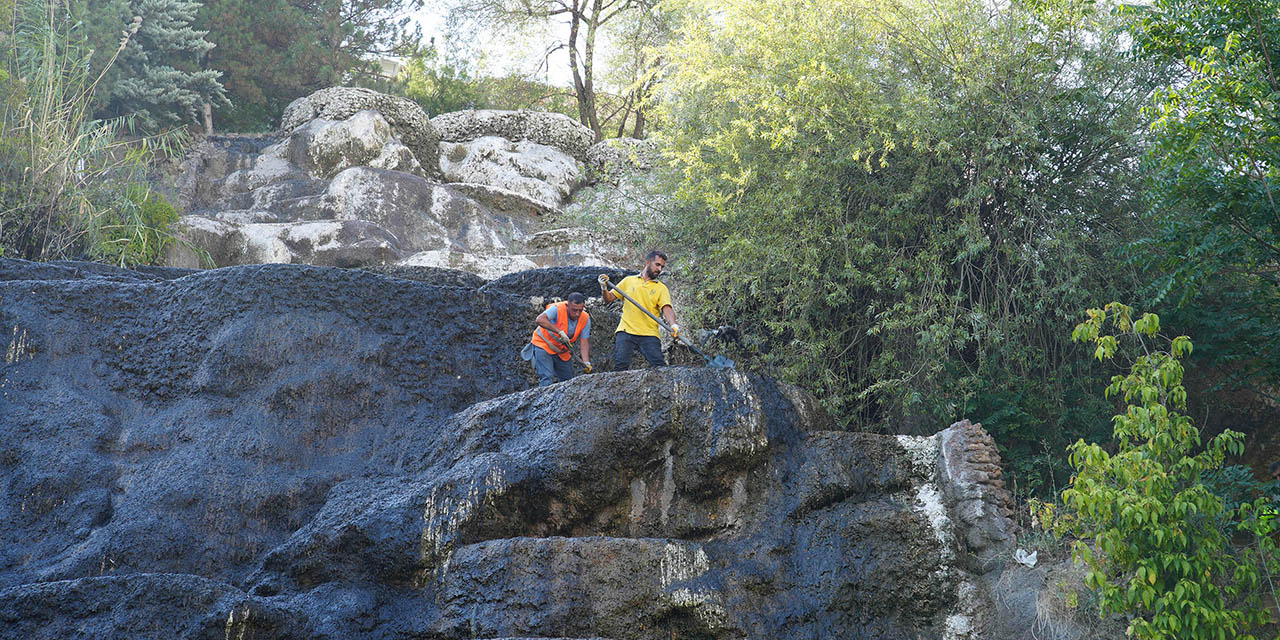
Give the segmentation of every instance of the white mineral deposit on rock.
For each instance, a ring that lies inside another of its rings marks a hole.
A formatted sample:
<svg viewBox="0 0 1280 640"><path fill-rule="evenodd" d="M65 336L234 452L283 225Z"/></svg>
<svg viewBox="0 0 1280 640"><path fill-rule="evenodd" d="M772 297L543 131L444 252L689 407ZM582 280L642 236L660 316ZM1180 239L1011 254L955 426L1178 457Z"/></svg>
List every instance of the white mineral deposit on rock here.
<svg viewBox="0 0 1280 640"><path fill-rule="evenodd" d="M698 544L667 542L664 547L664 552L661 561L661 586L665 589L677 583L686 581L702 575L708 571L710 567L709 559L704 550Z"/></svg>

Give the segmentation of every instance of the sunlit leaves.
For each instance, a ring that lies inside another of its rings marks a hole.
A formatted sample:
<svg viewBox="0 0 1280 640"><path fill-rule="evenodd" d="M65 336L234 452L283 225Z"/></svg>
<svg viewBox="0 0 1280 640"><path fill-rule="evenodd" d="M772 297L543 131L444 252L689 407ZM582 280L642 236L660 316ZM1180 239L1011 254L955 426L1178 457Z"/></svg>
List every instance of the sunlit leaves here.
<svg viewBox="0 0 1280 640"><path fill-rule="evenodd" d="M1280 277L1280 204L1276 188L1280 171L1280 0L1157 0L1134 12L1141 18L1136 40L1144 58L1167 65L1173 75L1147 111L1152 120L1153 145L1144 161L1149 187L1144 239L1132 245L1130 255L1148 272L1150 302L1178 308L1178 320L1197 333L1203 356L1241 383L1268 383L1280 379Z"/></svg>
<svg viewBox="0 0 1280 640"><path fill-rule="evenodd" d="M1073 340L1094 344L1104 360L1134 352L1128 375L1115 375L1107 393L1121 395L1129 406L1113 419L1115 451L1110 455L1100 445L1080 441L1071 447L1070 464L1077 470L1069 488L1062 492L1062 509L1041 508L1044 518L1078 538L1074 545L1075 558L1089 567L1085 583L1098 593L1102 612L1133 615L1128 634L1143 640L1254 638L1250 633L1271 620L1256 588L1261 570L1275 571L1272 521L1257 516L1270 508L1265 500L1230 507L1205 487L1204 476L1221 468L1227 454L1239 455L1243 448L1243 435L1229 430L1210 439L1203 447L1199 431L1189 419L1173 410L1186 402L1180 358L1191 352L1191 341L1183 335L1170 341L1160 336L1160 320L1153 314L1135 315L1127 305L1112 303L1101 309L1088 309L1086 320L1073 330ZM1248 533L1259 551L1267 550L1269 565L1261 568L1252 548L1236 549L1230 536Z"/></svg>
<svg viewBox="0 0 1280 640"><path fill-rule="evenodd" d="M1081 432L1082 416L1101 406L1084 390L1083 351L1070 346L1061 331L1081 294L1118 287L1099 260L1133 218L1138 109L1149 94L1142 67L1125 58L1114 16L1086 2L1063 0L1009 4L967 0L923 1L677 0L677 8L691 16L670 54L662 131L681 177L681 201L689 204L669 230L698 259L685 273L696 286L713 323L733 322L767 343L766 359L775 374L807 386L846 424L870 428L885 420L942 422L961 415L989 420L1001 442L1047 457Z"/></svg>

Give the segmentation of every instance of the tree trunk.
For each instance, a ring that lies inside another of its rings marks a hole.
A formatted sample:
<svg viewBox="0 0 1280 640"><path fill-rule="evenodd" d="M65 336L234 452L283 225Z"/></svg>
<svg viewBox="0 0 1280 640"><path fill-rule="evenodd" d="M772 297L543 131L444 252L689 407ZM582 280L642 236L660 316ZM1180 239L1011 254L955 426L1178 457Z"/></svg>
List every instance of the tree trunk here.
<svg viewBox="0 0 1280 640"><path fill-rule="evenodd" d="M645 118L644 109L642 104L637 104L635 111L635 122L632 137L639 139L643 139L644 135L644 131L646 123Z"/></svg>
<svg viewBox="0 0 1280 640"><path fill-rule="evenodd" d="M586 100L584 98L586 91L579 64L577 46L578 33L583 19L583 9L578 5L579 0L574 0L573 8L570 14L571 23L568 45L568 50L574 86L575 96L579 109L579 119L584 125L589 123L589 119Z"/></svg>
<svg viewBox="0 0 1280 640"><path fill-rule="evenodd" d="M627 97L623 105L616 113L621 113L621 115L616 136L621 138L625 133L628 118L631 112L631 105L635 93L631 92Z"/></svg>
<svg viewBox="0 0 1280 640"><path fill-rule="evenodd" d="M600 17L602 0L589 0L591 4L591 12L588 18L583 60L584 74L584 91L579 100L585 104L585 114L588 118L585 122L592 130L597 142L603 139L602 129L598 119L593 83L593 61L595 40Z"/></svg>

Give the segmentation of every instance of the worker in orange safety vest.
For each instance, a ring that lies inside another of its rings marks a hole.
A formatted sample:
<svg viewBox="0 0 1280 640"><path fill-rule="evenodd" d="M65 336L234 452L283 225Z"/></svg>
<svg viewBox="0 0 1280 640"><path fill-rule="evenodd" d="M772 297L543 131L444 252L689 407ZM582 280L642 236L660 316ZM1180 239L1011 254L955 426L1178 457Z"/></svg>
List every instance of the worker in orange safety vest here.
<svg viewBox="0 0 1280 640"><path fill-rule="evenodd" d="M585 373L591 373L593 369L589 359L590 345L590 315L584 310L585 298L582 293L571 293L567 300L550 305L536 319L536 326L530 341L522 351L522 357L532 362L539 379L539 386L546 386L558 381L566 381L574 376L570 350L573 344L578 344Z"/></svg>

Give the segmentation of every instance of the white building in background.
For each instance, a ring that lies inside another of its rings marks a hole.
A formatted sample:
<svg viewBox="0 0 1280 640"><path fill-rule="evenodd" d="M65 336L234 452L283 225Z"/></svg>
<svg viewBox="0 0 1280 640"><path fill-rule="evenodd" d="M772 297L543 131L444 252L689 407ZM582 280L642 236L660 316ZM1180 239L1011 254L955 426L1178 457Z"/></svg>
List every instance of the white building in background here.
<svg viewBox="0 0 1280 640"><path fill-rule="evenodd" d="M400 77L406 67L405 61L401 58L397 57L382 57L377 60L378 68L378 80L392 81Z"/></svg>

